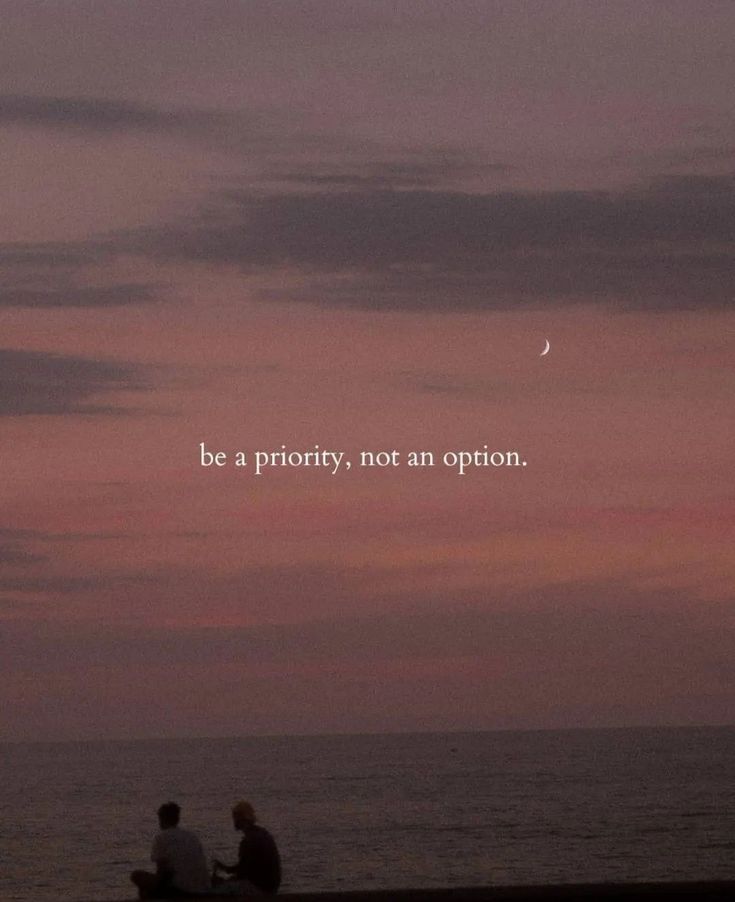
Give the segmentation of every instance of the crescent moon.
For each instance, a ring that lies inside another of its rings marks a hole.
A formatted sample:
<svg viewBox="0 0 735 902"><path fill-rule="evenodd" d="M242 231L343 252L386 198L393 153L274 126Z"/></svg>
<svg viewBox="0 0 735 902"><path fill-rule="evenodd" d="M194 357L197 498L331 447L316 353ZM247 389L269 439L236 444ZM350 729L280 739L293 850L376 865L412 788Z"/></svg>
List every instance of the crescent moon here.
<svg viewBox="0 0 735 902"><path fill-rule="evenodd" d="M546 341L546 345L544 349L541 353L540 356L544 356L549 352L550 348L550 343L547 338Z"/></svg>

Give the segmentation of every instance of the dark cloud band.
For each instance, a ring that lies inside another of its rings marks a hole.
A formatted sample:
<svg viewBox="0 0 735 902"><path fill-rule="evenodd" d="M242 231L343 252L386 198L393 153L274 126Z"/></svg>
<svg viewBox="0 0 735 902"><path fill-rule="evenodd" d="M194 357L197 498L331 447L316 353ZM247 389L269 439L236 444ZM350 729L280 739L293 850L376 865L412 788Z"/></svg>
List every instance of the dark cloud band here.
<svg viewBox="0 0 735 902"><path fill-rule="evenodd" d="M159 132L197 131L221 122L221 116L211 112L190 109L166 110L142 104L105 98L77 96L46 96L5 94L0 96L0 124L100 132L136 131Z"/></svg>
<svg viewBox="0 0 735 902"><path fill-rule="evenodd" d="M234 192L221 199L218 213L211 210L186 225L153 229L131 239L136 252L157 258L237 267L247 272L289 269L305 276L303 287L289 293L266 289L260 297L365 308L451 311L512 308L520 303L546 304L615 302L619 307L635 309L728 308L733 305L732 278L735 274L735 180L731 177L682 177L655 181L644 187L618 192L581 191L477 194L443 191L352 190L258 196Z"/></svg>
<svg viewBox="0 0 735 902"><path fill-rule="evenodd" d="M152 302L155 298L152 288L146 285L128 284L103 286L78 286L39 288L17 287L0 287L0 307L55 308L66 307L99 308L119 307L143 303Z"/></svg>
<svg viewBox="0 0 735 902"><path fill-rule="evenodd" d="M96 397L122 391L141 391L146 385L140 372L134 366L78 357L0 348L0 416L64 414L114 414L122 412L122 407L94 402Z"/></svg>

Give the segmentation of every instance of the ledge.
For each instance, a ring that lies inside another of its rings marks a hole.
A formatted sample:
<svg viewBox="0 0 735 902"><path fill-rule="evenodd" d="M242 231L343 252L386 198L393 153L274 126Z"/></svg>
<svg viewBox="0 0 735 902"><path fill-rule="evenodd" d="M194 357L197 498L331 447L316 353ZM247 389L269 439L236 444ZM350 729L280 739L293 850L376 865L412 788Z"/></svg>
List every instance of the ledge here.
<svg viewBox="0 0 735 902"><path fill-rule="evenodd" d="M614 883L518 886L495 886L483 887L371 890L289 893L279 893L276 897L259 897L289 902L424 902L525 902L556 902L580 900L696 900L702 902L735 902L735 880L729 881L709 881L618 884ZM196 902L230 902L242 898L253 899L258 897L247 897L214 895L196 897Z"/></svg>

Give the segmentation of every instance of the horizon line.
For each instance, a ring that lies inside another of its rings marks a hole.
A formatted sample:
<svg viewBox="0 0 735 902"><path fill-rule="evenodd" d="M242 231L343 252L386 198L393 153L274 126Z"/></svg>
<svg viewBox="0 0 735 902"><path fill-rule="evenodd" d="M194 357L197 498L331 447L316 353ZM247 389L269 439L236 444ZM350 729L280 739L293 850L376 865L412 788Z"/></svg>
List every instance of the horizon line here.
<svg viewBox="0 0 735 902"><path fill-rule="evenodd" d="M416 736L440 736L463 735L548 733L689 730L712 730L735 729L735 723L668 723L664 724L645 724L549 727L526 727L440 730L435 729L413 730L382 730L332 731L305 733L261 733L218 735L111 737L12 739L0 737L0 746L108 744L187 742L215 742L247 740L341 738Z"/></svg>

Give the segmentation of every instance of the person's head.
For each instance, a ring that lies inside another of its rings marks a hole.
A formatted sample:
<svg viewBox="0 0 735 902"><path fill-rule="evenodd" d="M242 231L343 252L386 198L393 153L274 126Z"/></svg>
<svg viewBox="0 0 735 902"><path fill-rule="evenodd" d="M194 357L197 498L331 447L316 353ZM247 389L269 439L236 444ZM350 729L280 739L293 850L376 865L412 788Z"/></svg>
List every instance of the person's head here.
<svg viewBox="0 0 735 902"><path fill-rule="evenodd" d="M233 825L236 830L243 830L255 823L256 817L253 807L249 802L242 800L233 805L232 811Z"/></svg>
<svg viewBox="0 0 735 902"><path fill-rule="evenodd" d="M178 826L180 815L180 806L174 802L169 802L160 806L157 813L161 829L166 829Z"/></svg>

